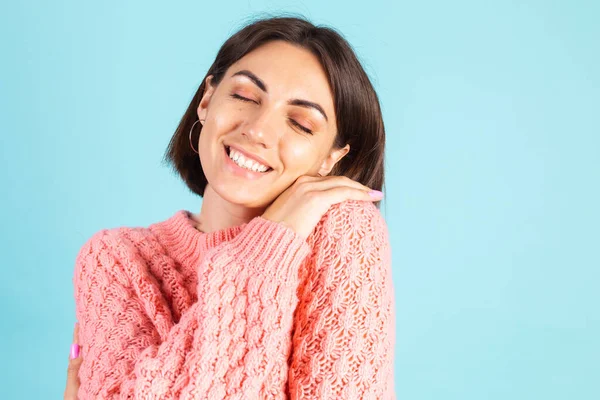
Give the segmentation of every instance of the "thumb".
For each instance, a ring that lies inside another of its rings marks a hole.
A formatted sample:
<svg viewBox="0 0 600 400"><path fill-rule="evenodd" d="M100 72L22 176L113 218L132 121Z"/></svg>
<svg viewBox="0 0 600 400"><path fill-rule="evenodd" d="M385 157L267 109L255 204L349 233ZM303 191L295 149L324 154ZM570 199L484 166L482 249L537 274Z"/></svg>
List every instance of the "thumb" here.
<svg viewBox="0 0 600 400"><path fill-rule="evenodd" d="M68 378L72 377L78 381L78 375L79 368L82 362L83 358L78 354L76 358L71 358L75 352L76 354L80 351L76 348L80 347L76 344L72 344L71 349L71 353L69 357L69 362L67 372Z"/></svg>
<svg viewBox="0 0 600 400"><path fill-rule="evenodd" d="M76 323L74 331L73 340L69 356L69 361L67 371L67 382L64 394L64 400L72 400L77 399L77 395L79 387L79 380L78 373L83 359L80 353L80 347L78 343L78 324Z"/></svg>
<svg viewBox="0 0 600 400"><path fill-rule="evenodd" d="M81 360L80 354L79 337L79 326L78 322L76 322L74 327L73 338L69 359L72 361Z"/></svg>

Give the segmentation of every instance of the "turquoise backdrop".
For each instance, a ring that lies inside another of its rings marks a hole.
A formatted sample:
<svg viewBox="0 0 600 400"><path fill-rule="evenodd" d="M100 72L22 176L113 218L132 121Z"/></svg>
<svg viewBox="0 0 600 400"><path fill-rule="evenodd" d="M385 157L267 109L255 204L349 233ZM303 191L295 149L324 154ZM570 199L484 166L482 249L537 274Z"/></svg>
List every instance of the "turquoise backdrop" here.
<svg viewBox="0 0 600 400"><path fill-rule="evenodd" d="M82 244L98 229L122 226L144 226L170 217L177 209L200 210L200 202L160 160L174 129L221 44L248 18L263 13L300 13L316 23L330 25L342 32L356 49L379 94L387 130L386 195L382 211L388 223L392 247L397 316L395 381L398 399L464 400L497 399L598 399L600 347L600 230L600 3L596 1L316 1L270 1L180 2L119 1L89 2L59 0L6 2L0 13L0 180L2 191L0 209L2 330L1 399L62 399L74 317L72 277L75 257Z"/></svg>

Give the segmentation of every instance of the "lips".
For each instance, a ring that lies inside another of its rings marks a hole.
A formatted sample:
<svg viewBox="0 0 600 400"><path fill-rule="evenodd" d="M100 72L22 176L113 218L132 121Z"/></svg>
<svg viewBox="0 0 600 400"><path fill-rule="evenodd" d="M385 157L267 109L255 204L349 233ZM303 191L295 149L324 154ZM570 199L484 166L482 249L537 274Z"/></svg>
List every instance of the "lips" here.
<svg viewBox="0 0 600 400"><path fill-rule="evenodd" d="M264 172L260 172L245 168L240 166L229 156L228 151L228 147L224 145L223 148L224 165L223 166L226 171L234 176L247 180L250 182L265 178L271 175L274 170L271 168Z"/></svg>
<svg viewBox="0 0 600 400"><path fill-rule="evenodd" d="M232 148L238 152L244 155L245 158L248 159L253 160L269 168L267 169L266 173L274 169L263 159L244 150L234 145L233 146L224 144L228 157L230 154L230 149Z"/></svg>

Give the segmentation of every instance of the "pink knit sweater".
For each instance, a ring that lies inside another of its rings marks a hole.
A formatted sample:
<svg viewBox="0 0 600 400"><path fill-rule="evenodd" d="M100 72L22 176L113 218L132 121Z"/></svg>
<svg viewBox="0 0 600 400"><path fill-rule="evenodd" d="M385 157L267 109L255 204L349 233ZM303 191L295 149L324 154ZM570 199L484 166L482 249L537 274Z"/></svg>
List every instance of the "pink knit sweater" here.
<svg viewBox="0 0 600 400"><path fill-rule="evenodd" d="M79 399L394 399L393 376L395 332L394 297L391 270L391 253L385 221L373 203L362 201L347 201L332 206L306 240L284 225L258 217L242 225L208 233L196 231L187 210L180 210L167 220L144 227L124 227L100 230L83 245L76 259L73 281L82 358Z"/></svg>

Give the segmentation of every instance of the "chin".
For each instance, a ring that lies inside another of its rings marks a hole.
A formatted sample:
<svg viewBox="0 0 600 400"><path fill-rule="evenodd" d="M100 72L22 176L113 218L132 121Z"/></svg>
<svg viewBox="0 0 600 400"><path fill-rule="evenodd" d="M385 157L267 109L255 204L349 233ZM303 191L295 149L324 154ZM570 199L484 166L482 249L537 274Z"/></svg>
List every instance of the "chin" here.
<svg viewBox="0 0 600 400"><path fill-rule="evenodd" d="M224 185L211 186L215 189L214 190L221 198L230 203L251 208L259 208L268 205L271 201L264 196L264 192L256 194L251 192L250 188L237 185Z"/></svg>

